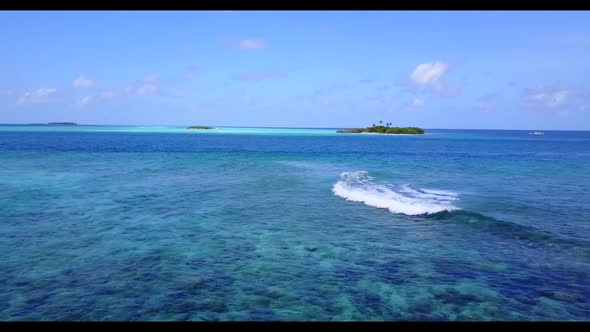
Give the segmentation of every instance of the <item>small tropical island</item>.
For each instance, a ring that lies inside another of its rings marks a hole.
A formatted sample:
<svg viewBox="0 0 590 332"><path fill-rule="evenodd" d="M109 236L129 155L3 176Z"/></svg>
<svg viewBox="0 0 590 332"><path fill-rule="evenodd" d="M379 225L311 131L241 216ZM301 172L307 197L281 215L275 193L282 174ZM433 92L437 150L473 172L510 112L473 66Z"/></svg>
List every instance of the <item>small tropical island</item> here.
<svg viewBox="0 0 590 332"><path fill-rule="evenodd" d="M374 124L370 127L364 128L355 128L339 130L335 131L338 133L368 133L391 134L424 134L424 130L420 128L416 127L391 127L392 123L387 121L384 126L382 121L379 121L379 125Z"/></svg>
<svg viewBox="0 0 590 332"><path fill-rule="evenodd" d="M77 123L73 122L52 122L48 123L48 125L77 125Z"/></svg>
<svg viewBox="0 0 590 332"><path fill-rule="evenodd" d="M216 129L214 127L204 126L190 126L185 129L189 129L204 130Z"/></svg>

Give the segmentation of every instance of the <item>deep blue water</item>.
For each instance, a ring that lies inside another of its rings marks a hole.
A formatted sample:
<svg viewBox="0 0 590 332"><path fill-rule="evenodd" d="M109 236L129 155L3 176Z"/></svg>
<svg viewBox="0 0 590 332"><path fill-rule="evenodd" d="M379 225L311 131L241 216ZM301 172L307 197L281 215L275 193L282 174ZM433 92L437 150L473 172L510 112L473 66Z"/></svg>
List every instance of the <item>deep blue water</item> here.
<svg viewBox="0 0 590 332"><path fill-rule="evenodd" d="M0 126L0 320L590 320L590 132L546 131L544 136L532 136L526 131L430 130L424 135L334 134L334 130L225 128L211 132L187 131L178 127L67 126Z"/></svg>

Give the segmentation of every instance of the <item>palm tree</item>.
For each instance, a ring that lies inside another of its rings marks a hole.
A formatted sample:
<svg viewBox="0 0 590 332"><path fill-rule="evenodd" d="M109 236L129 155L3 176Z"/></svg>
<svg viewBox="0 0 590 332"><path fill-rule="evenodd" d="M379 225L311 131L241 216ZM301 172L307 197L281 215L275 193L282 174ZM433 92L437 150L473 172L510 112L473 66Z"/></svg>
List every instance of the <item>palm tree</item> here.
<svg viewBox="0 0 590 332"><path fill-rule="evenodd" d="M382 124L382 121L380 119L379 123Z"/></svg>

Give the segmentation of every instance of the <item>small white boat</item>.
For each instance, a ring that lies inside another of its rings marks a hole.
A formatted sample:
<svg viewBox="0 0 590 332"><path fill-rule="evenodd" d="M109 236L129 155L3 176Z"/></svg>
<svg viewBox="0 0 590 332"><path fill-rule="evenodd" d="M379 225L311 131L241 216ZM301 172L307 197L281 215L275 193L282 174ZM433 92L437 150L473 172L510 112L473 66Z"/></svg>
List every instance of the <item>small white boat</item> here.
<svg viewBox="0 0 590 332"><path fill-rule="evenodd" d="M544 135L544 132L536 131L534 132L529 132L529 135Z"/></svg>

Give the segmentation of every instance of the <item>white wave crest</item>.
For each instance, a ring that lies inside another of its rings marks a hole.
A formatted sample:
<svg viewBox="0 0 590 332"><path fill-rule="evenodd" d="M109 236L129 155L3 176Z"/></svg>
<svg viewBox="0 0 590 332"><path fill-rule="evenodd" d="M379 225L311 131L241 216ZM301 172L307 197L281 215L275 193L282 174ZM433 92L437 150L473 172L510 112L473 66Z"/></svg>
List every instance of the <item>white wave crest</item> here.
<svg viewBox="0 0 590 332"><path fill-rule="evenodd" d="M381 183L375 182L373 177L369 176L367 171L357 171L355 172L345 172L341 173L340 180L335 183L332 190L335 195L342 197L349 201L360 202L370 206L381 208L386 208L393 213L399 213L409 215L414 215L429 214L444 211L450 211L459 209L451 203L458 200L458 194L451 191L427 189L414 189L407 185L396 186L386 183Z"/></svg>

